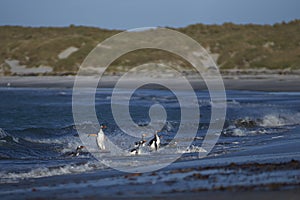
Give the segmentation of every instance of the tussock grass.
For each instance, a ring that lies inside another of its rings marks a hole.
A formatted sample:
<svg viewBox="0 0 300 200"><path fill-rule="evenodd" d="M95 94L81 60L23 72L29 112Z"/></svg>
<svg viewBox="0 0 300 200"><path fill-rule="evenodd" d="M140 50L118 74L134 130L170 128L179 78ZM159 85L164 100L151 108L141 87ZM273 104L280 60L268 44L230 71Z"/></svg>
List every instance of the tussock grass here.
<svg viewBox="0 0 300 200"><path fill-rule="evenodd" d="M181 28L175 29L193 38L212 53L219 54L217 63L222 70L236 68L241 70L246 69L266 68L267 69L300 69L300 20L295 20L288 23L280 23L272 25L237 25L230 23L226 23L222 25L210 25L196 24ZM119 30L110 30L88 27L75 26L71 25L70 27L59 28L47 27L38 28L9 26L0 26L0 65L7 70L6 59L15 59L20 61L20 64L30 67L37 67L41 65L53 67L54 73L69 73L74 74L89 52L100 42L107 38L121 31ZM135 66L146 63L163 63L165 62L180 66L184 69L190 65L187 62L178 56L163 51L147 49L129 53L116 60L108 70L113 73L116 68L124 67L124 70L131 66ZM58 54L71 46L78 48L78 50L65 59L59 59Z"/></svg>

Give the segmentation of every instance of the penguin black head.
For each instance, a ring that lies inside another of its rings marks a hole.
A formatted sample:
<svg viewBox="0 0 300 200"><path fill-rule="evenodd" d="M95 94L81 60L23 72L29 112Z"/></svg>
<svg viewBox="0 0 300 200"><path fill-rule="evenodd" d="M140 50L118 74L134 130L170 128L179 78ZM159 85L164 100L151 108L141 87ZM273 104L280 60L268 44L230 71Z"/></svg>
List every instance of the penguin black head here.
<svg viewBox="0 0 300 200"><path fill-rule="evenodd" d="M104 129L108 127L104 125L102 125L101 124L100 129Z"/></svg>
<svg viewBox="0 0 300 200"><path fill-rule="evenodd" d="M86 147L81 145L77 147L76 150L77 151L81 150L82 149Z"/></svg>

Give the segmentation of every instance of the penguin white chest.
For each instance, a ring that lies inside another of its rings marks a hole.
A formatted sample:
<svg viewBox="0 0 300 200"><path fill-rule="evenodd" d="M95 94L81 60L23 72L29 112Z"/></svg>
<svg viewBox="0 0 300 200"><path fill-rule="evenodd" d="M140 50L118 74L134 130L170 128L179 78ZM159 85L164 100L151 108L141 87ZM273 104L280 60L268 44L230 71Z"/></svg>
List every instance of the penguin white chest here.
<svg viewBox="0 0 300 200"><path fill-rule="evenodd" d="M105 138L104 134L102 130L100 130L97 136L97 143L99 147L101 150L105 150L105 147L104 142Z"/></svg>

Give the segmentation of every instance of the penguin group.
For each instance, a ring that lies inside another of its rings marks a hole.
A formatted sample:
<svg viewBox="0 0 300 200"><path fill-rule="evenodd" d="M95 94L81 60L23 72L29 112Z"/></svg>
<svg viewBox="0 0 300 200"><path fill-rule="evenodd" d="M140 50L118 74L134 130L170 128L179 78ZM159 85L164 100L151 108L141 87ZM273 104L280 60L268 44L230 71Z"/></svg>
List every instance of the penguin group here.
<svg viewBox="0 0 300 200"><path fill-rule="evenodd" d="M158 136L158 133L161 131L156 131L154 134L152 139L147 143L147 142L145 139L146 134L143 134L141 140L138 141L134 143L134 147L129 150L129 153L132 155L137 155L141 153L141 147L145 147L147 145L151 151L157 151L160 147L161 142L160 140L160 136ZM87 136L95 136L98 147L101 150L105 150L105 141L106 139L103 130L107 126L101 124L99 132L96 134L90 134ZM69 156L78 156L82 153L82 149L86 147L84 146L78 146L74 152L69 153Z"/></svg>
<svg viewBox="0 0 300 200"><path fill-rule="evenodd" d="M105 146L104 142L105 140L105 136L103 130L103 129L107 127L105 125L101 125L98 133L96 134L90 134L87 136L95 136L96 138L97 145L100 150L105 150ZM79 147L78 145L76 149L75 150L75 151L65 153L64 156L72 157L76 157L82 154L84 154L83 149L87 147L81 145Z"/></svg>
<svg viewBox="0 0 300 200"><path fill-rule="evenodd" d="M143 133L142 138L140 141L135 142L134 147L130 150L130 154L135 155L140 154L140 148L144 146L145 146L146 142L145 138L144 140L145 135Z"/></svg>
<svg viewBox="0 0 300 200"><path fill-rule="evenodd" d="M160 137L158 135L159 131L156 131L154 134L153 138L149 141L147 145L150 149L152 151L157 151L160 147ZM145 135L146 134L143 134L142 139L139 141L135 142L135 146L130 150L130 154L135 155L137 155L141 153L140 148L144 146L145 146L147 141L144 139Z"/></svg>

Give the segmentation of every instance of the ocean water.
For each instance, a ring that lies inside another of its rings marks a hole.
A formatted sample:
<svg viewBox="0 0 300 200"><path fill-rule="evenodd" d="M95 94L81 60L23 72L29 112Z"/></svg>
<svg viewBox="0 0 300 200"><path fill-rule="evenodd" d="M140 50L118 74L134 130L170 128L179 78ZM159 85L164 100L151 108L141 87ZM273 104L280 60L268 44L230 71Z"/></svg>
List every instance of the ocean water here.
<svg viewBox="0 0 300 200"><path fill-rule="evenodd" d="M45 177L58 177L64 175L72 175L90 173L107 169L105 165L98 161L87 151L77 157L71 157L66 154L74 150L78 145L82 145L74 124L72 112L72 89L19 88L0 88L0 184L18 183L24 180L32 180ZM299 152L299 147L292 146L288 148L277 149L282 144L300 144L300 92L267 92L245 91L227 91L227 113L223 131L213 150L208 155L208 159L246 152L247 156L251 156L251 152L268 151L275 154L286 153L293 151ZM158 103L164 106L168 115L166 124L161 132L163 145L171 143L177 154L182 154L178 162L183 163L196 160L199 152L203 151L201 145L209 125L210 120L211 102L207 91L196 91L201 114L197 135L189 147L180 147L172 140L180 123L180 105L172 92L166 90L140 89L133 94L130 103L130 110L133 121L139 126L146 126L149 122L148 111L151 105ZM120 137L129 142L122 144L124 150L131 148L133 142L132 138L124 139L128 137L120 130L114 121L111 112L110 104L112 89L98 89L95 96L96 111L99 123L106 125L105 134L117 143ZM122 160L123 164L130 166L136 156L118 155L115 159ZM87 120L82 122L81 126L90 127L86 130L93 130L97 132L96 125ZM192 139L182 137L182 141ZM149 155L145 153L145 160Z"/></svg>

